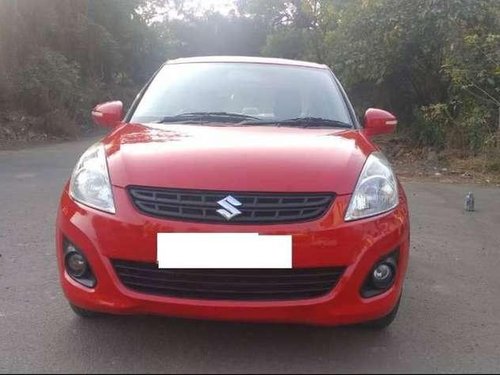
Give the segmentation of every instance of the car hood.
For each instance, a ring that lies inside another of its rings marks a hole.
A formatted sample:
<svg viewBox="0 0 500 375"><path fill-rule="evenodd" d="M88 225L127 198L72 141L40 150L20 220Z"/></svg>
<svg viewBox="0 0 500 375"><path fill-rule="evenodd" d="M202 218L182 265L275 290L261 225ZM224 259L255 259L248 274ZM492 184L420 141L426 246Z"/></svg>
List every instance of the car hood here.
<svg viewBox="0 0 500 375"><path fill-rule="evenodd" d="M158 187L230 191L301 192L332 192L338 194L351 194L368 155L374 151L374 147L358 130L330 129L311 129L269 126L252 126L248 127L192 125L153 125L127 124L119 127L104 139L111 181L114 186L123 187L132 185Z"/></svg>

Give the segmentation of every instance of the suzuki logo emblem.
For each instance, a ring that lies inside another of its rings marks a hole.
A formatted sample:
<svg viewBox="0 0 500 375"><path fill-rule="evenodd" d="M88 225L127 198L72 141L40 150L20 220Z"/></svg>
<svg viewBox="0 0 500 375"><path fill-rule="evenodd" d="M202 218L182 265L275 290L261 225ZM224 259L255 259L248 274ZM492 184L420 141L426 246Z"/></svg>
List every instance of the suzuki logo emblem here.
<svg viewBox="0 0 500 375"><path fill-rule="evenodd" d="M218 209L217 212L227 220L229 220L236 216L240 215L242 212L236 208L242 205L243 204L233 197L229 195L223 199L217 202L219 205L223 207L222 209Z"/></svg>

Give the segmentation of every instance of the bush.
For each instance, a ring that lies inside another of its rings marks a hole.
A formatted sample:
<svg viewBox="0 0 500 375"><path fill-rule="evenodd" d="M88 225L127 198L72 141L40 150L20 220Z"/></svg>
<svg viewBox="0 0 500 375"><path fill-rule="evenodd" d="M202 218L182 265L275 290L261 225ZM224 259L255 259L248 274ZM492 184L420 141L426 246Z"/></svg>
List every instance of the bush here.
<svg viewBox="0 0 500 375"><path fill-rule="evenodd" d="M414 140L419 146L429 146L437 150L441 150L445 148L447 139L447 130L452 127L452 119L450 115L446 104L435 104L437 105L424 106L415 112L415 118L410 129L410 138Z"/></svg>
<svg viewBox="0 0 500 375"><path fill-rule="evenodd" d="M57 137L61 137L65 139L72 139L78 136L79 132L80 132L75 121L69 114L67 110L63 109L54 109L52 112L46 113L43 117L43 121L41 125L41 130L48 134L56 135Z"/></svg>
<svg viewBox="0 0 500 375"><path fill-rule="evenodd" d="M475 156L491 148L492 140L496 140L495 133L495 129L490 125L494 123L491 114L491 110L476 103L469 104L461 102L461 103L448 104L442 103L425 106L416 111L409 133L410 137L417 145L431 147L439 151L444 149L457 150L461 150L464 156Z"/></svg>
<svg viewBox="0 0 500 375"><path fill-rule="evenodd" d="M55 108L63 108L69 111L69 113L73 112L78 104L80 94L79 90L80 72L78 64L69 61L64 55L46 48L42 48L37 51L29 58L28 62L18 75L18 95L19 99L29 114L36 115L43 115L50 112Z"/></svg>
<svg viewBox="0 0 500 375"><path fill-rule="evenodd" d="M462 140L459 144L450 145L455 148L460 148L468 151L474 156L483 151L484 151L487 146L488 141L492 136L492 130L490 126L491 122L490 111L482 106L476 105L467 110L464 114L458 117L459 131L462 136Z"/></svg>

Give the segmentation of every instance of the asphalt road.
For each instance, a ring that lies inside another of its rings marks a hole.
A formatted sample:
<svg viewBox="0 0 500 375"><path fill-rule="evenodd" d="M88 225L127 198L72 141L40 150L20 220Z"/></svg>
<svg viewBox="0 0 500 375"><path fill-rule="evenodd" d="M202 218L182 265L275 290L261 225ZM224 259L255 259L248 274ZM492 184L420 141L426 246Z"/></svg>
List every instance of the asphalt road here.
<svg viewBox="0 0 500 375"><path fill-rule="evenodd" d="M80 320L71 312L58 285L53 237L56 207L62 186L78 156L90 142L86 141L39 147L26 150L0 152L0 372L210 372L231 373L254 372L496 372L500 369L500 189L412 182L404 182L411 206L412 242L410 266L399 316L387 331L377 332L356 328L324 328L301 326L239 324L181 320L158 317L113 317L92 321ZM463 198L470 189L476 194L477 213L463 213Z"/></svg>

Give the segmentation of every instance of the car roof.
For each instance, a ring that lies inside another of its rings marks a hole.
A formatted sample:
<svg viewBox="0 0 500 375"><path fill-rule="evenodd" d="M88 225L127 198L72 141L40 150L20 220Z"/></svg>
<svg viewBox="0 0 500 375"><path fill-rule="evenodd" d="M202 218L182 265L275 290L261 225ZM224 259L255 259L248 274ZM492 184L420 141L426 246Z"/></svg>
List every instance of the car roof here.
<svg viewBox="0 0 500 375"><path fill-rule="evenodd" d="M257 57L241 56L204 56L200 57L181 58L167 61L166 64L177 64L200 63L250 63L267 64L296 66L325 69L328 69L327 65L310 62L296 60L276 58Z"/></svg>

